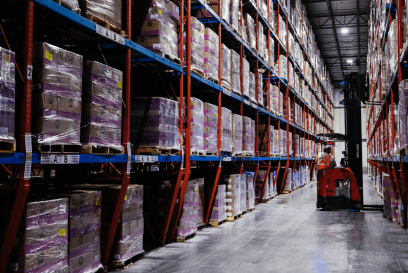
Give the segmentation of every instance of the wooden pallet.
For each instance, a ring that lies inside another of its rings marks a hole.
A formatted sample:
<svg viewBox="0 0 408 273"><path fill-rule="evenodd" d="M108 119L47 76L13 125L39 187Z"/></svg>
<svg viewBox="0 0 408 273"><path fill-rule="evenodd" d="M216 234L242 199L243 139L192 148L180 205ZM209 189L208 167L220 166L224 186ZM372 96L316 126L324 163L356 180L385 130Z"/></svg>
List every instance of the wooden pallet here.
<svg viewBox="0 0 408 273"><path fill-rule="evenodd" d="M141 155L165 155L176 154L180 151L179 150L173 149L164 149L153 147L151 148L143 148L133 149L132 154Z"/></svg>
<svg viewBox="0 0 408 273"><path fill-rule="evenodd" d="M265 198L267 199L262 199L260 203L266 203L270 201L272 199L270 198Z"/></svg>
<svg viewBox="0 0 408 273"><path fill-rule="evenodd" d="M82 147L81 152L84 154L100 154L104 155L115 154L124 154L124 151L108 147L95 147L90 144L86 145L87 146Z"/></svg>
<svg viewBox="0 0 408 273"><path fill-rule="evenodd" d="M190 155L205 156L206 156L206 152L204 151L190 151Z"/></svg>
<svg viewBox="0 0 408 273"><path fill-rule="evenodd" d="M213 227L217 227L227 222L227 220L222 220L224 221L216 222L211 222L210 220L209 225L211 225Z"/></svg>
<svg viewBox="0 0 408 273"><path fill-rule="evenodd" d="M41 153L67 153L65 154L74 153L81 153L82 149L82 146L80 145L62 145L64 144L53 145L35 144L33 145L34 151Z"/></svg>
<svg viewBox="0 0 408 273"><path fill-rule="evenodd" d="M0 153L12 153L16 151L16 141L14 140L10 142L0 142Z"/></svg>
<svg viewBox="0 0 408 273"><path fill-rule="evenodd" d="M204 78L205 78L205 74L203 72L196 69L192 69L191 71Z"/></svg>
<svg viewBox="0 0 408 273"><path fill-rule="evenodd" d="M123 37L126 37L126 32L123 30L113 25L105 20L99 18L91 14L86 14L86 18L91 21L96 23L106 28L107 29L117 33Z"/></svg>
<svg viewBox="0 0 408 273"><path fill-rule="evenodd" d="M206 226L206 224L203 224L197 227L197 231L199 231L203 230Z"/></svg>
<svg viewBox="0 0 408 273"><path fill-rule="evenodd" d="M204 74L204 78L216 84L220 83L219 82L219 80L217 79L215 79L208 74Z"/></svg>
<svg viewBox="0 0 408 273"><path fill-rule="evenodd" d="M187 236L180 236L175 238L175 241L178 242L185 242L189 240L194 237L196 233L192 233L194 234L191 234Z"/></svg>
<svg viewBox="0 0 408 273"><path fill-rule="evenodd" d="M255 208L250 208L252 209L247 209L247 212L251 212L255 210Z"/></svg>
<svg viewBox="0 0 408 273"><path fill-rule="evenodd" d="M141 252L130 258L125 261L113 261L109 264L108 269L111 270L121 271L127 268L137 261L144 257L145 252L143 251L141 251Z"/></svg>
<svg viewBox="0 0 408 273"><path fill-rule="evenodd" d="M284 190L283 189L282 194L288 194L292 192L291 190Z"/></svg>
<svg viewBox="0 0 408 273"><path fill-rule="evenodd" d="M227 221L230 222L232 222L241 218L242 217L242 213L239 214L233 217L227 217Z"/></svg>
<svg viewBox="0 0 408 273"><path fill-rule="evenodd" d="M218 153L217 152L213 153L210 153L206 152L206 155L209 156L218 156Z"/></svg>

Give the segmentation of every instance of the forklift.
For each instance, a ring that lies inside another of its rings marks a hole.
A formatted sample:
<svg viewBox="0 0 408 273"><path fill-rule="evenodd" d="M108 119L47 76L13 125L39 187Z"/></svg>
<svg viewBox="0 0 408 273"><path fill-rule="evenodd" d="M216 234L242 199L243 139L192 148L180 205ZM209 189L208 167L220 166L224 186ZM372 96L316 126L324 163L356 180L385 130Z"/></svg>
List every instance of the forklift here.
<svg viewBox="0 0 408 273"><path fill-rule="evenodd" d="M382 210L383 206L373 205L363 205L363 177L362 160L361 109L361 100L366 101L368 97L368 88L366 82L366 76L355 73L351 73L346 76L345 87L342 92L345 98L339 103L345 106L345 134L333 133L319 134L318 136L323 137L328 139L326 147L335 147L335 141L345 141L345 151L342 152L344 156L341 160L339 167L331 168L324 168L318 172L317 183L317 198L316 207L324 210L339 209L348 209L353 211L366 210Z"/></svg>

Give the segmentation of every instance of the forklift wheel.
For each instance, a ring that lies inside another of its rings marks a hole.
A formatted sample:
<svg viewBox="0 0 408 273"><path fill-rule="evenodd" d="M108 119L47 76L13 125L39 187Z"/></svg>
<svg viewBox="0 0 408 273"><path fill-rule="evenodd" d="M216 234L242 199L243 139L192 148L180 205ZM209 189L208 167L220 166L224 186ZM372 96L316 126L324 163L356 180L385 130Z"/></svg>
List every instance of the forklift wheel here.
<svg viewBox="0 0 408 273"><path fill-rule="evenodd" d="M327 203L323 204L323 210L328 211L330 211L332 208L331 204L325 204Z"/></svg>

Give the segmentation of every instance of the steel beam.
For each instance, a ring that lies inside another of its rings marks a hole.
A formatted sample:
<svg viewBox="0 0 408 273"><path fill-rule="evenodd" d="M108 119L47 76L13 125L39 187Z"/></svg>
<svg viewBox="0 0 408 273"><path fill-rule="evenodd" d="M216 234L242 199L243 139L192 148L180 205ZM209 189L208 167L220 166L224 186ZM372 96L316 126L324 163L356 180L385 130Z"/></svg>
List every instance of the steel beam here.
<svg viewBox="0 0 408 273"><path fill-rule="evenodd" d="M334 19L331 6L330 0L326 0L328 8L328 10L332 24L332 29L336 45L336 49L338 57L340 61L341 67L341 71L344 79L344 73L342 57L340 51L337 35L336 29L335 26Z"/></svg>
<svg viewBox="0 0 408 273"><path fill-rule="evenodd" d="M360 28L359 21L359 16L360 18L359 9L359 0L356 0L357 10L357 30L358 36L357 40L358 42L358 58L360 61L360 31L359 26ZM358 71L360 75L361 72L361 63L359 60L358 67Z"/></svg>
<svg viewBox="0 0 408 273"><path fill-rule="evenodd" d="M307 17L308 19L315 18L323 18L330 17L330 15L328 14L308 14ZM348 16L355 16L355 13L351 12L346 12L342 13L338 13L332 15L335 17ZM370 13L365 11L360 13L359 12L359 16L365 15L369 15ZM324 1L325 3L325 0Z"/></svg>

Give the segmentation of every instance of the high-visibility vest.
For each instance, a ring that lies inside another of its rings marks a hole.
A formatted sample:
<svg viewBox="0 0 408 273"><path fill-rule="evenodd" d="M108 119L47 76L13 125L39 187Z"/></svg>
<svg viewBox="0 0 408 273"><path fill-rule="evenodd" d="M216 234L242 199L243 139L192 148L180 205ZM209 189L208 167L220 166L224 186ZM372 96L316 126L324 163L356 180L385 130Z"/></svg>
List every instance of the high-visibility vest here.
<svg viewBox="0 0 408 273"><path fill-rule="evenodd" d="M317 165L318 167L318 171L325 168L329 168L331 159L331 155L329 154L327 155L323 158L319 157L319 160Z"/></svg>

